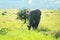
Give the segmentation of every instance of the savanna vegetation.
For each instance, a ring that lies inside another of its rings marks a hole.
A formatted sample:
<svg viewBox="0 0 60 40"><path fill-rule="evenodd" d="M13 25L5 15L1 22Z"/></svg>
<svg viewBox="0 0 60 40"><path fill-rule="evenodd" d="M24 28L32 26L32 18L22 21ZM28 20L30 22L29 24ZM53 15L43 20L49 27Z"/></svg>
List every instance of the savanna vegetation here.
<svg viewBox="0 0 60 40"><path fill-rule="evenodd" d="M41 21L40 22L37 30L32 30L34 29L28 30L27 26L28 22L28 19L24 25L24 20L16 19L17 17L17 12L20 10L14 9L0 9L0 40L60 40L60 36L59 38L60 32L60 10L41 10L42 14L41 17ZM58 37L57 39L55 38Z"/></svg>

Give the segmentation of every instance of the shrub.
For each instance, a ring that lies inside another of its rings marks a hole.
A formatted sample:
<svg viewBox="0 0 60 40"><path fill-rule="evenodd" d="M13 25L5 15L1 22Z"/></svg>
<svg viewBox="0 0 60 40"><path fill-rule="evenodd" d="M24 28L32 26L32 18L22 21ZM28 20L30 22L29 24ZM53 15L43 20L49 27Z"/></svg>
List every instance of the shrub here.
<svg viewBox="0 0 60 40"><path fill-rule="evenodd" d="M25 22L26 24L26 10L28 9L26 9L18 11L17 16L17 18L15 19L25 20L24 24Z"/></svg>
<svg viewBox="0 0 60 40"><path fill-rule="evenodd" d="M38 32L42 31L47 32L45 31L49 31L51 30L46 27L40 27L42 28L38 29Z"/></svg>
<svg viewBox="0 0 60 40"><path fill-rule="evenodd" d="M5 15L5 13L2 13L2 15Z"/></svg>
<svg viewBox="0 0 60 40"><path fill-rule="evenodd" d="M8 33L8 28L1 28L0 30L0 34L4 35Z"/></svg>
<svg viewBox="0 0 60 40"><path fill-rule="evenodd" d="M2 14L2 15L6 15L7 12L5 10Z"/></svg>
<svg viewBox="0 0 60 40"><path fill-rule="evenodd" d="M55 34L55 38L58 39L56 38L60 37L60 31L57 31Z"/></svg>

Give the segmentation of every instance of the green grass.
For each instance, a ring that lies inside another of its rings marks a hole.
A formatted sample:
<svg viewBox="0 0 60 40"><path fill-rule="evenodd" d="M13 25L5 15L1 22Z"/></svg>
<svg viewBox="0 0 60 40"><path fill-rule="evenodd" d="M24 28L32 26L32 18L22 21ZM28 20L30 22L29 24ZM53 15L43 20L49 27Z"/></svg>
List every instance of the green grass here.
<svg viewBox="0 0 60 40"><path fill-rule="evenodd" d="M1 10L0 13L0 29L3 28L8 28L10 30L4 35L0 34L0 40L56 40L55 37L49 33L50 34L44 35L46 34L41 33L40 29L43 28L43 29L46 28L48 32L50 29L50 31L59 30L60 30L60 15L56 15L59 14L60 14L60 12L58 14L58 12L59 10L55 10L56 12L54 14L54 10L41 10L42 11L41 22L39 23L38 30L29 30L27 29L27 25L28 21L25 25L24 23L23 25L24 21L18 20L16 18L17 15L16 14L17 10L7 10L6 9L7 13L6 15L1 15L1 13L2 13L6 10ZM53 11L53 13L49 13L49 11ZM60 36L59 38L57 40L60 40ZM12 11L12 12L11 13L11 11ZM47 15L48 15L48 16L47 17ZM38 33L38 31L39 31L39 32Z"/></svg>
<svg viewBox="0 0 60 40"><path fill-rule="evenodd" d="M47 36L40 33L36 31L32 30L28 31L29 30L24 30L20 29L22 30L12 30L7 33L7 34L2 36L1 34L0 36L0 40L8 40L6 39L10 40L56 40L52 37L50 36L52 35L47 35ZM50 38L51 39L49 39L49 38Z"/></svg>

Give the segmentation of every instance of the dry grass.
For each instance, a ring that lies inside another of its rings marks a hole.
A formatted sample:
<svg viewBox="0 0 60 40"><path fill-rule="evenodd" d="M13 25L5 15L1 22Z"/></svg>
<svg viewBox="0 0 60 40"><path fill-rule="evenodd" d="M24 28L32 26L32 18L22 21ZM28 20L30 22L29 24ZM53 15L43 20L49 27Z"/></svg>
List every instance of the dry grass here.
<svg viewBox="0 0 60 40"><path fill-rule="evenodd" d="M27 30L27 25L28 21L26 24L23 24L24 21L18 20L16 19L17 15L16 13L19 11L16 9L11 9L9 10L5 9L7 10L1 9L0 12L0 28L5 28L5 27L10 29L10 31L7 31L9 32L5 35L1 35L0 33L0 40L8 40L6 39L11 40L56 40L53 36L52 35L48 33L48 35L43 34L39 32L36 30L29 30L31 31ZM60 30L60 10L41 10L42 12L41 18L41 22L38 27L39 30L41 27L45 28L45 27L51 30L51 31ZM6 15L1 15L1 13L5 12L3 11L7 11ZM60 37L57 39L58 40L60 40ZM52 11L52 12L51 13L51 11Z"/></svg>

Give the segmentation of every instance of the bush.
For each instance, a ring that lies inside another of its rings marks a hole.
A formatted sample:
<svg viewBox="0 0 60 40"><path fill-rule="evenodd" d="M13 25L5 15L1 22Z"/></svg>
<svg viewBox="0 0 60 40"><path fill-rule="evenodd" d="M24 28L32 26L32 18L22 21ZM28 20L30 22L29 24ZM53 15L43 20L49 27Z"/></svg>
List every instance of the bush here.
<svg viewBox="0 0 60 40"><path fill-rule="evenodd" d="M38 32L42 31L46 32L51 30L46 27L40 27L42 28L38 29Z"/></svg>
<svg viewBox="0 0 60 40"><path fill-rule="evenodd" d="M7 13L7 11L4 11L4 13Z"/></svg>
<svg viewBox="0 0 60 40"><path fill-rule="evenodd" d="M1 28L0 30L0 34L3 35L4 35L8 33L8 28Z"/></svg>
<svg viewBox="0 0 60 40"><path fill-rule="evenodd" d="M21 19L25 19L26 13L26 9L22 10L19 10L19 13L18 11L17 16Z"/></svg>
<svg viewBox="0 0 60 40"><path fill-rule="evenodd" d="M6 15L7 12L5 10L2 14L2 15Z"/></svg>
<svg viewBox="0 0 60 40"><path fill-rule="evenodd" d="M58 39L56 38L60 37L60 31L57 31L55 34L55 38Z"/></svg>
<svg viewBox="0 0 60 40"><path fill-rule="evenodd" d="M5 13L2 13L2 15L5 15Z"/></svg>
<svg viewBox="0 0 60 40"><path fill-rule="evenodd" d="M25 22L26 24L26 17L27 19L26 14L26 10L28 9L23 9L25 10L20 10L17 14L17 18L15 19L25 20L24 24Z"/></svg>

